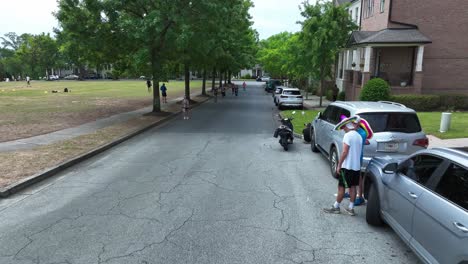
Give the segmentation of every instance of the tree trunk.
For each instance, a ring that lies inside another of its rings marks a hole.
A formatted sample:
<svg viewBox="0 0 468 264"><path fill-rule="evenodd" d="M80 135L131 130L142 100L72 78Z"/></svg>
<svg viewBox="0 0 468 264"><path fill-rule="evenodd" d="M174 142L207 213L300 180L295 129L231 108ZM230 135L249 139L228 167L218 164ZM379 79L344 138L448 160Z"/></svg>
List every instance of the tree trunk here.
<svg viewBox="0 0 468 264"><path fill-rule="evenodd" d="M324 81L325 83L324 76L324 71L323 67L325 66L321 66L320 73L320 97L319 106L322 107L322 99L324 91Z"/></svg>
<svg viewBox="0 0 468 264"><path fill-rule="evenodd" d="M186 63L184 65L185 84L185 96L189 101L190 99L190 70L189 65L190 64Z"/></svg>
<svg viewBox="0 0 468 264"><path fill-rule="evenodd" d="M161 106L159 90L159 81L160 65L157 59L156 53L153 51L151 64L152 66L153 86L153 108L152 112L161 112Z"/></svg>
<svg viewBox="0 0 468 264"><path fill-rule="evenodd" d="M223 86L222 85L222 80L223 82L222 78L223 80L222 76L223 74L220 70L219 75L219 87Z"/></svg>
<svg viewBox="0 0 468 264"><path fill-rule="evenodd" d="M214 90L215 86L216 79L215 81L216 75L216 67L213 68L212 77L212 91Z"/></svg>
<svg viewBox="0 0 468 264"><path fill-rule="evenodd" d="M202 95L206 95L206 86L207 72L205 68L203 71L203 75L202 90Z"/></svg>

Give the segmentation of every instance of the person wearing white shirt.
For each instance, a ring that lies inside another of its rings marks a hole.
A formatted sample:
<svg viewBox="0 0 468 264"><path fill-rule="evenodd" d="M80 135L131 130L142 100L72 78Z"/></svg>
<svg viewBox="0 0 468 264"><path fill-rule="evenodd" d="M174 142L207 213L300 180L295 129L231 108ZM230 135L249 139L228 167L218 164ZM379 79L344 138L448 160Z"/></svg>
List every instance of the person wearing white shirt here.
<svg viewBox="0 0 468 264"><path fill-rule="evenodd" d="M343 127L345 134L343 138L343 148L336 170L339 182L338 185L338 193L334 205L330 208L324 208L323 211L327 213L332 213L336 214L340 213L340 205L344 197L345 190L349 188L350 200L349 207L345 208L345 212L352 216L355 216L354 207L354 202L356 198L356 188L359 184L360 171L361 167L362 138L360 134L356 130L358 126L359 118L354 122L350 122Z"/></svg>

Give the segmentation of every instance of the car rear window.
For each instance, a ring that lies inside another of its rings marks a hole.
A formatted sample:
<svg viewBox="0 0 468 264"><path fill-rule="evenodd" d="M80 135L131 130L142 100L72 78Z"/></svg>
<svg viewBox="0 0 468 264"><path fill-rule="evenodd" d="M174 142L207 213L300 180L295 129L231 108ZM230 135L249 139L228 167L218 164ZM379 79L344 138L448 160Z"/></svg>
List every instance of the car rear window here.
<svg viewBox="0 0 468 264"><path fill-rule="evenodd" d="M421 132L421 128L419 120L415 113L404 113L392 112L390 113L381 112L377 113L359 113L360 116L368 121L372 129L375 133L382 132L391 132L414 133Z"/></svg>
<svg viewBox="0 0 468 264"><path fill-rule="evenodd" d="M297 91L285 90L287 91L283 91L283 95L301 95L300 92L301 91Z"/></svg>

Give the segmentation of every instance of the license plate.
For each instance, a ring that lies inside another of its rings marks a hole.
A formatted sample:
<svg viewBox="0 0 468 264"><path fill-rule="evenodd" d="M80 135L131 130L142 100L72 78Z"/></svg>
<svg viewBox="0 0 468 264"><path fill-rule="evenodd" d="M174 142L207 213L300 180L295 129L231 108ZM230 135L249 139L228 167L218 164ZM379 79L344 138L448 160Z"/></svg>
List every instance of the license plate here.
<svg viewBox="0 0 468 264"><path fill-rule="evenodd" d="M386 150L384 151L397 151L399 147L399 143L385 143L384 149Z"/></svg>

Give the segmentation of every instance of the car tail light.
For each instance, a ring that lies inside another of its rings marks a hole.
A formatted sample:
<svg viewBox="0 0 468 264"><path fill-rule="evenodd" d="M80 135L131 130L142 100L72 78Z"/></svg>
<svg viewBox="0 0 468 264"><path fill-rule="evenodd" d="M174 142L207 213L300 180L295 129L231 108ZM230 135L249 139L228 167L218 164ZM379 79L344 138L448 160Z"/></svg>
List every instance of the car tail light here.
<svg viewBox="0 0 468 264"><path fill-rule="evenodd" d="M427 137L424 138L415 140L413 143L413 145L422 147L427 148L429 144L429 141Z"/></svg>
<svg viewBox="0 0 468 264"><path fill-rule="evenodd" d="M370 141L367 139L366 138L365 145L370 145Z"/></svg>
<svg viewBox="0 0 468 264"><path fill-rule="evenodd" d="M280 98L288 98L288 96L281 95Z"/></svg>

